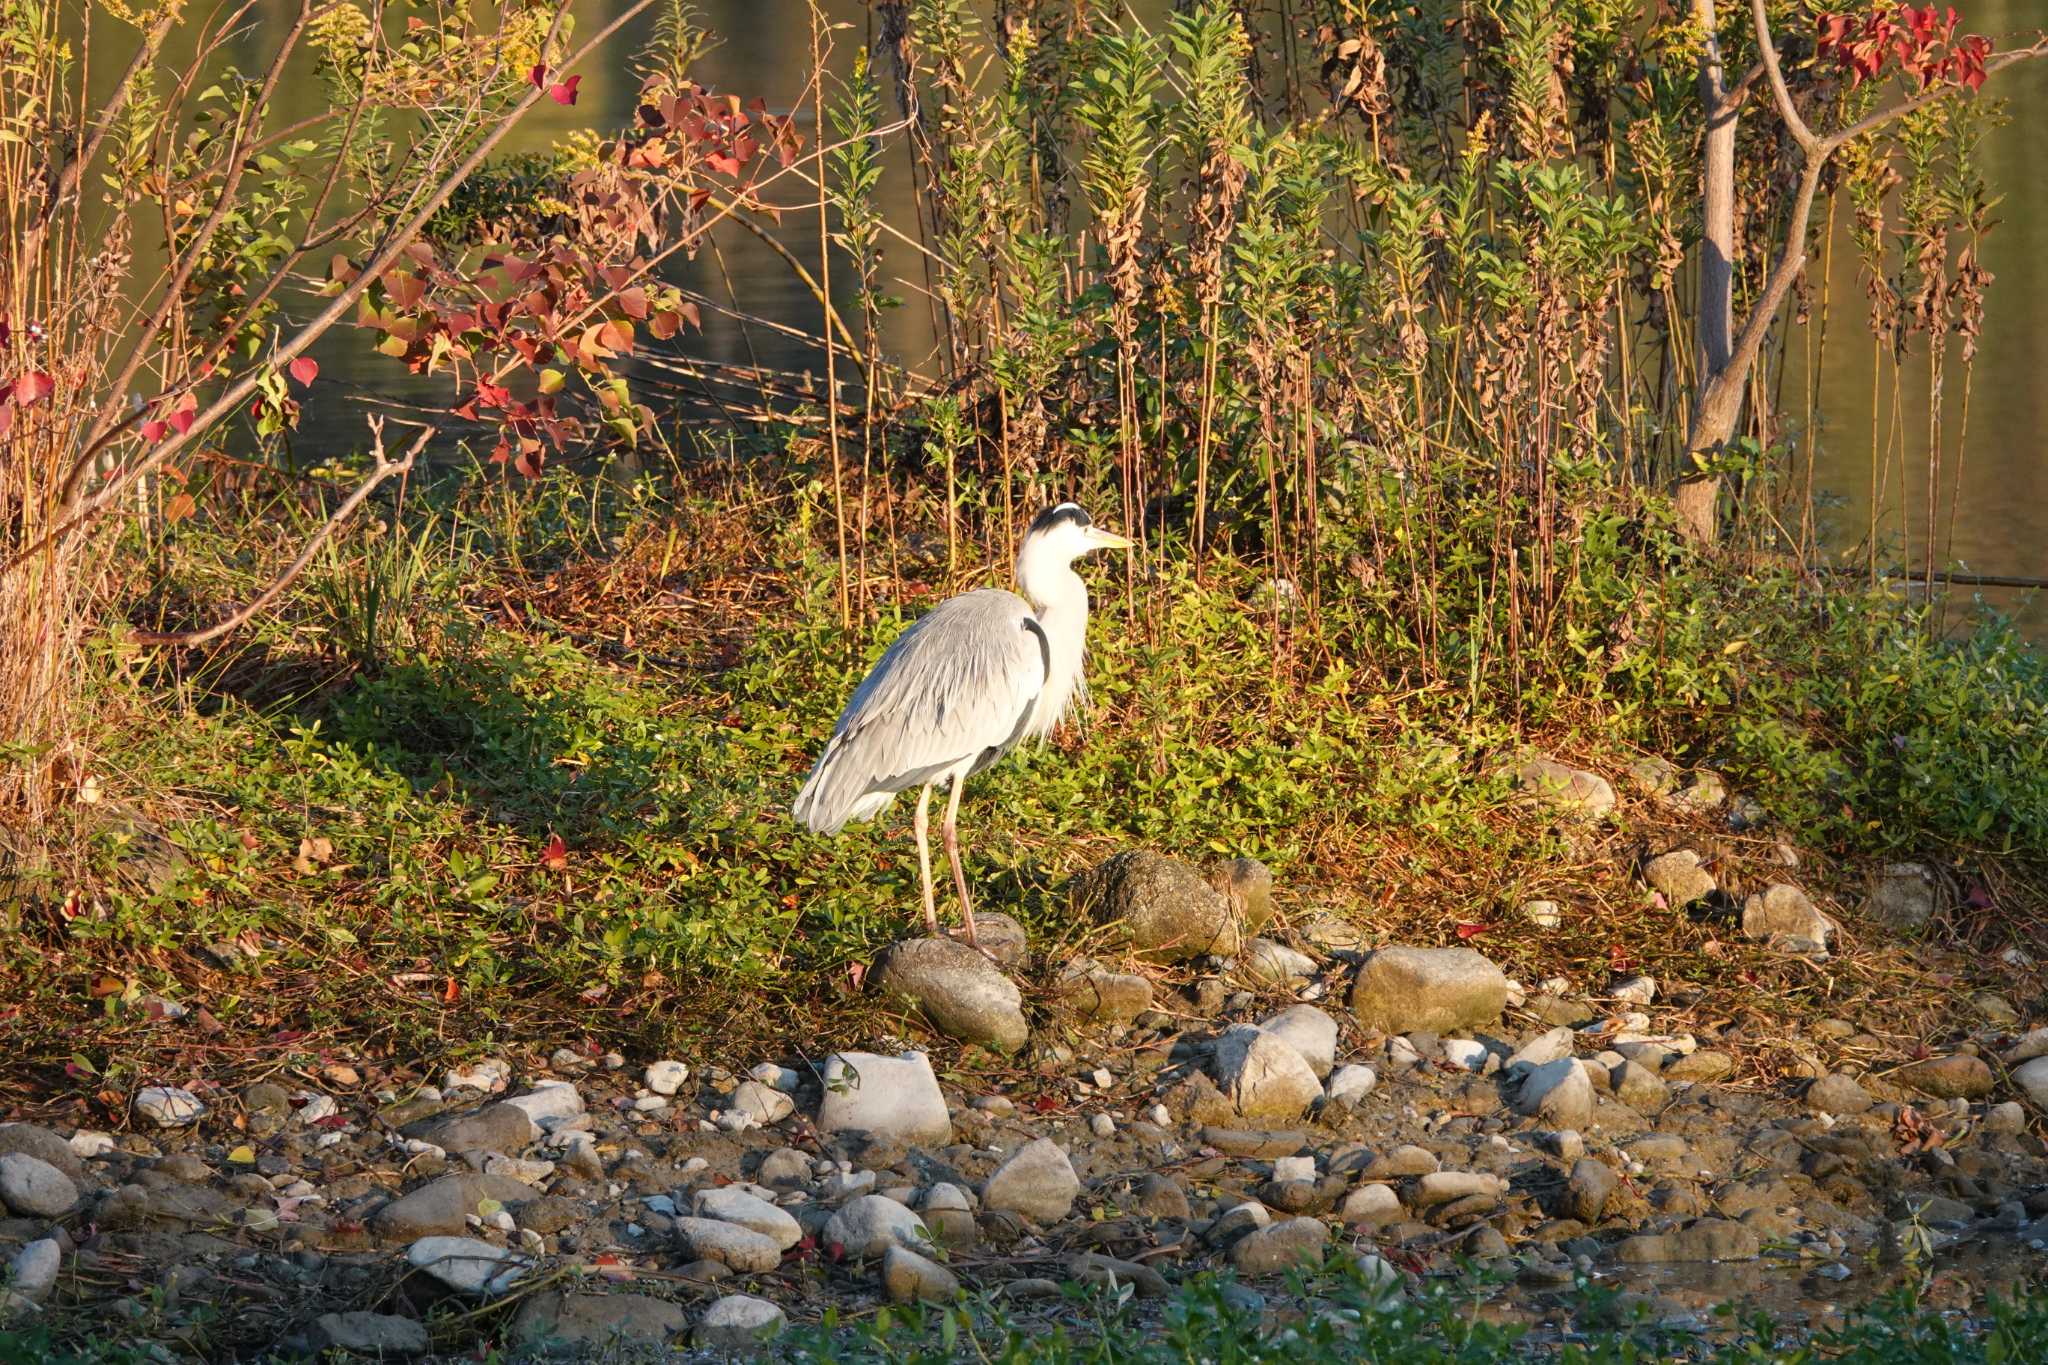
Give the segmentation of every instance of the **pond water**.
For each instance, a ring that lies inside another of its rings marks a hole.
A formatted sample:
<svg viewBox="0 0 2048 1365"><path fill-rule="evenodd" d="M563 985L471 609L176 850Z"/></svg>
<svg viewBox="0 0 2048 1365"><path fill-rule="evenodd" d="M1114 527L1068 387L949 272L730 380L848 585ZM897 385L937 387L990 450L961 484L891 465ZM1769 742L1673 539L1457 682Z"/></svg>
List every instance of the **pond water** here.
<svg viewBox="0 0 2048 1365"><path fill-rule="evenodd" d="M1981 154L1993 193L2004 195L1981 255L1995 277L1973 375L1952 359L1943 393L1944 446L1938 560L1981 574L2048 577L2048 333L2039 324L2048 304L2048 187L2031 130L2048 116L2048 60L2005 71L1988 88L2006 101L2011 120L1986 135ZM1899 370L1877 366L1864 322L1866 304L1847 236L1845 207L1827 288L1832 315L1820 373L1820 418L1812 435L1813 484L1827 501L1821 529L1826 547L1852 557L1869 529L1873 458L1878 466L1879 544L1911 544L1916 564L1926 515L1925 449L1930 386L1924 343ZM803 374L822 387L824 357L804 339L820 331L821 309L787 264L750 235L732 231L674 277L703 295L704 331L685 340L691 360ZM699 66L699 78L712 89L762 97L779 113L801 105L809 53L808 7L800 0L698 0L703 24L721 40ZM634 83L614 64L600 63L583 82L577 108L542 103L515 134L507 150L542 150L575 128L621 120L631 108ZM399 402L447 403L446 381L415 378L369 350L358 333L342 328L318 350L325 378ZM886 346L896 361L916 366L930 351L934 328L918 253L899 241L886 250L887 289L907 302L884 316ZM1967 25L2010 47L2043 15L2041 0L1973 0ZM701 376L669 376L676 394L697 396L708 421L753 405L746 387ZM881 200L891 223L914 225L907 152L899 139L889 148ZM846 0L825 0L840 70L871 31L871 11ZM2037 638L2048 638L2048 606L2031 594L1989 590L1986 598L2018 616ZM816 263L818 226L814 209L786 216L780 236L798 258ZM327 428L314 413L298 438L304 455L317 457L317 442L359 442L360 433ZM1784 392L1797 420L1809 337L1796 333ZM576 9L585 34L619 10L618 0L585 0ZM287 82L283 98L308 113L323 96L317 81ZM240 58L253 65L265 49L260 23ZM645 19L614 48L621 55L645 39ZM833 291L844 307L853 306L843 273ZM807 136L816 131L807 107L798 109ZM1906 470L1900 464L1893 440L1904 441ZM290 0L264 0L281 15Z"/></svg>

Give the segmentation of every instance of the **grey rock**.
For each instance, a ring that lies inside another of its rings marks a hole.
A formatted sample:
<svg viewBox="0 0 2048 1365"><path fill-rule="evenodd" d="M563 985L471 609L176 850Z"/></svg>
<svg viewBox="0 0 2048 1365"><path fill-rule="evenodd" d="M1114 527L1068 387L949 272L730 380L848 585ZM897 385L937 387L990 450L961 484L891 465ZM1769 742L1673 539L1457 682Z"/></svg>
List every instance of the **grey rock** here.
<svg viewBox="0 0 2048 1365"><path fill-rule="evenodd" d="M1978 1057L1964 1053L1916 1062L1891 1073L1890 1078L1895 1083L1925 1095L1945 1099L1979 1100L1992 1093L1995 1082L1989 1066Z"/></svg>
<svg viewBox="0 0 2048 1365"><path fill-rule="evenodd" d="M1742 929L1745 936L1754 940L1780 940L1791 951L1814 951L1799 945L1818 945L1820 955L1824 955L1836 929L1834 921L1820 911L1802 889L1783 883L1770 886L1761 893L1748 898L1743 908Z"/></svg>
<svg viewBox="0 0 2048 1365"><path fill-rule="evenodd" d="M1646 794L1659 799L1670 797L1677 793L1682 783L1683 777L1681 770L1668 760L1657 756L1647 756L1630 763L1626 773L1634 784Z"/></svg>
<svg viewBox="0 0 2048 1365"><path fill-rule="evenodd" d="M1863 914L1893 932L1910 933L1924 928L1937 911L1937 885L1932 872L1923 865L1915 863L1888 864L1876 879L1862 907Z"/></svg>
<svg viewBox="0 0 2048 1365"><path fill-rule="evenodd" d="M85 1181L85 1169L80 1156L65 1139L50 1130L28 1123L0 1124L0 1155L17 1152L34 1157L55 1167L76 1183Z"/></svg>
<svg viewBox="0 0 2048 1365"><path fill-rule="evenodd" d="M778 1239L737 1223L710 1217L684 1216L673 1220L673 1236L679 1250L694 1259L715 1261L741 1273L758 1273L774 1269L780 1264L782 1247Z"/></svg>
<svg viewBox="0 0 2048 1365"><path fill-rule="evenodd" d="M428 1236L413 1243L407 1250L408 1263L457 1292L474 1297L495 1297L509 1290L532 1269L534 1263L527 1257L476 1238L456 1236Z"/></svg>
<svg viewBox="0 0 2048 1365"><path fill-rule="evenodd" d="M512 1341L528 1348L542 1345L588 1348L615 1346L663 1347L688 1327L688 1315L679 1305L641 1294L622 1293L606 1294L546 1290L525 1300L510 1329Z"/></svg>
<svg viewBox="0 0 2048 1365"><path fill-rule="evenodd" d="M585 1103L579 1090L573 1083L559 1081L541 1085L530 1091L508 1098L502 1105L523 1112L532 1124L536 1135L550 1125L571 1119L585 1112Z"/></svg>
<svg viewBox="0 0 2048 1365"><path fill-rule="evenodd" d="M916 1010L938 1031L961 1041L986 1044L1010 1053L1022 1048L1030 1036L1018 986L979 950L950 937L928 937L896 943L884 952L869 978L871 990Z"/></svg>
<svg viewBox="0 0 2048 1365"><path fill-rule="evenodd" d="M1567 1180L1565 1211L1566 1215L1588 1225L1596 1224L1603 1215L1619 1183L1617 1173L1604 1163L1588 1158L1581 1158L1574 1163Z"/></svg>
<svg viewBox="0 0 2048 1365"><path fill-rule="evenodd" d="M1372 1225L1389 1221L1399 1217L1402 1211L1398 1196L1392 1187L1382 1184L1363 1184L1352 1190L1345 1198L1339 1208L1339 1217L1347 1225Z"/></svg>
<svg viewBox="0 0 2048 1365"><path fill-rule="evenodd" d="M1623 1264L1755 1260L1761 1251L1755 1230L1741 1223L1723 1219L1702 1218L1672 1233L1631 1237L1620 1243L1615 1252L1616 1259Z"/></svg>
<svg viewBox="0 0 2048 1365"><path fill-rule="evenodd" d="M786 1317L782 1309L773 1303L753 1296L735 1294L722 1297L709 1306L692 1330L692 1343L700 1348L729 1351L758 1346L780 1334L786 1326Z"/></svg>
<svg viewBox="0 0 2048 1365"><path fill-rule="evenodd" d="M1322 1088L1311 1066L1296 1049L1281 1038L1257 1028L1240 1026L1228 1030L1216 1043L1212 1066L1217 1086L1238 1115L1250 1121L1290 1121L1298 1118L1322 1096Z"/></svg>
<svg viewBox="0 0 2048 1365"><path fill-rule="evenodd" d="M1160 962L1178 962L1205 955L1233 957L1242 945L1241 924L1225 897L1217 893L1190 864L1147 850L1131 850L1116 854L1091 871L1076 878L1070 893L1074 904L1097 924L1112 928L1135 953Z"/></svg>
<svg viewBox="0 0 2048 1365"><path fill-rule="evenodd" d="M1350 1006L1365 1028L1392 1035L1424 1030L1442 1033L1483 1026L1497 1020L1507 1001L1507 980L1501 969L1476 951L1460 948L1389 947L1371 953L1360 967L1350 995Z"/></svg>
<svg viewBox="0 0 2048 1365"><path fill-rule="evenodd" d="M1626 1060L1609 1071L1609 1087L1617 1101L1641 1114L1653 1113L1669 1102L1669 1086L1657 1072L1637 1060Z"/></svg>
<svg viewBox="0 0 2048 1365"><path fill-rule="evenodd" d="M515 1153L540 1137L538 1126L525 1111L506 1102L498 1102L467 1113L438 1117L408 1126L404 1131L406 1135L431 1143L449 1153L488 1152Z"/></svg>
<svg viewBox="0 0 2048 1365"><path fill-rule="evenodd" d="M366 1311L328 1312L315 1318L308 1331L308 1343L315 1352L337 1351L376 1358L408 1357L426 1354L431 1343L425 1324L414 1319Z"/></svg>
<svg viewBox="0 0 2048 1365"><path fill-rule="evenodd" d="M1153 1218L1188 1220L1191 1216L1191 1209L1186 1193L1179 1183L1171 1177L1160 1173L1149 1173L1140 1178L1136 1187L1133 1205L1135 1211Z"/></svg>
<svg viewBox="0 0 2048 1365"><path fill-rule="evenodd" d="M823 1090L817 1124L822 1133L860 1132L908 1143L943 1144L951 1139L951 1120L928 1057L918 1052L892 1058L868 1053L838 1053L827 1059L822 1069Z"/></svg>
<svg viewBox="0 0 2048 1365"><path fill-rule="evenodd" d="M833 1213L826 1224L821 1240L828 1246L838 1243L847 1259L859 1260L882 1254L890 1245L919 1249L929 1246L932 1240L918 1215L900 1203L881 1195L865 1195L852 1200Z"/></svg>
<svg viewBox="0 0 2048 1365"><path fill-rule="evenodd" d="M1142 1263L1126 1261L1095 1253L1081 1253L1070 1260L1068 1267L1071 1278L1079 1283L1103 1289L1128 1285L1134 1288L1139 1298L1156 1298L1169 1296L1173 1288L1158 1271Z"/></svg>
<svg viewBox="0 0 2048 1365"><path fill-rule="evenodd" d="M786 1251L796 1246L804 1234L796 1219L783 1209L758 1196L740 1188L729 1186L702 1190L693 1201L697 1215L739 1225L772 1240L780 1251Z"/></svg>
<svg viewBox="0 0 2048 1365"><path fill-rule="evenodd" d="M1417 1207L1425 1208L1477 1196L1497 1200L1508 1192L1509 1185L1506 1179L1489 1173L1462 1171L1437 1171L1421 1175L1415 1185L1414 1202Z"/></svg>
<svg viewBox="0 0 2048 1365"><path fill-rule="evenodd" d="M1281 1011L1260 1022L1258 1028L1283 1041L1300 1055L1319 1080L1330 1075L1333 1068L1339 1031L1337 1021L1315 1005L1301 1004Z"/></svg>
<svg viewBox="0 0 2048 1365"><path fill-rule="evenodd" d="M1700 856L1691 849L1678 849L1652 859L1643 866L1643 880L1652 888L1662 894L1672 908L1682 908L1714 894L1718 889L1715 879L1700 864Z"/></svg>
<svg viewBox="0 0 2048 1365"><path fill-rule="evenodd" d="M806 1153L794 1148L782 1148L765 1154L756 1173L756 1180L768 1186L803 1184L812 1176L812 1160Z"/></svg>
<svg viewBox="0 0 2048 1365"><path fill-rule="evenodd" d="M1663 1069L1662 1078L1673 1082L1714 1083L1726 1079L1735 1070L1735 1060L1729 1055L1719 1051L1703 1049L1673 1060Z"/></svg>
<svg viewBox="0 0 2048 1365"><path fill-rule="evenodd" d="M1329 1240L1328 1228L1316 1218L1300 1217L1275 1223L1247 1234L1231 1246L1229 1258L1239 1273L1248 1276L1274 1275L1299 1264L1321 1265Z"/></svg>
<svg viewBox="0 0 2048 1365"><path fill-rule="evenodd" d="M26 1244L9 1259L5 1285L6 1290L29 1303L42 1303L55 1286L62 1264L62 1246L53 1238L39 1238Z"/></svg>
<svg viewBox="0 0 2048 1365"><path fill-rule="evenodd" d="M465 1231L467 1215L476 1214L486 1199L505 1206L533 1199L535 1191L522 1182L506 1176L477 1173L452 1173L438 1178L380 1208L369 1220L370 1231L386 1242L409 1242L436 1235L456 1236Z"/></svg>
<svg viewBox="0 0 2048 1365"><path fill-rule="evenodd" d="M960 1293L960 1282L952 1272L927 1257L900 1245L891 1245L883 1252L881 1279L886 1296L894 1303L927 1302L949 1302Z"/></svg>
<svg viewBox="0 0 2048 1365"><path fill-rule="evenodd" d="M1051 1224L1067 1216L1082 1187L1067 1154L1049 1139L1041 1138L1020 1148L989 1177L982 1191L982 1203L986 1209L1014 1211L1039 1224Z"/></svg>
<svg viewBox="0 0 2048 1365"><path fill-rule="evenodd" d="M1312 978L1317 970L1314 960L1297 950L1270 939L1258 937L1246 943L1238 960L1242 971L1254 981L1279 986Z"/></svg>
<svg viewBox="0 0 2048 1365"><path fill-rule="evenodd" d="M1530 794L1541 804L1561 814L1589 820L1601 820L1611 813L1616 803L1615 792L1606 779L1592 772L1574 768L1545 756L1535 756L1517 764L1515 774L1518 786Z"/></svg>
<svg viewBox="0 0 2048 1365"><path fill-rule="evenodd" d="M1840 1116L1849 1116L1864 1113L1874 1106L1875 1101L1855 1078L1839 1072L1832 1072L1811 1083L1803 1097L1808 1107L1823 1113Z"/></svg>
<svg viewBox="0 0 2048 1365"><path fill-rule="evenodd" d="M1273 894L1274 880L1270 869L1256 859L1238 858L1220 863L1210 868L1207 874L1208 884L1222 897L1246 933L1256 934L1270 921L1274 913Z"/></svg>
<svg viewBox="0 0 2048 1365"><path fill-rule="evenodd" d="M0 1153L0 1204L22 1217L55 1218L69 1211L78 1201L79 1191L72 1179L51 1163L22 1152Z"/></svg>
<svg viewBox="0 0 2048 1365"><path fill-rule="evenodd" d="M1989 1106L1984 1116L1983 1125L1986 1132L2000 1134L2016 1134L2026 1131L2026 1118L2024 1108L2016 1102L2006 1102Z"/></svg>
<svg viewBox="0 0 2048 1365"><path fill-rule="evenodd" d="M1351 1064L1335 1070L1327 1082L1327 1095L1331 1103L1355 1105L1370 1095L1377 1085L1378 1076L1372 1067L1361 1064Z"/></svg>
<svg viewBox="0 0 2048 1365"><path fill-rule="evenodd" d="M1523 1043L1507 1060L1502 1069L1511 1074L1523 1069L1554 1062L1574 1055L1575 1037L1574 1030L1559 1025Z"/></svg>
<svg viewBox="0 0 2048 1365"><path fill-rule="evenodd" d="M1515 1107L1518 1112L1544 1120L1554 1127L1583 1129L1591 1123L1594 1098L1592 1083L1585 1069L1576 1059L1566 1058L1531 1068L1523 1077L1515 1097Z"/></svg>
<svg viewBox="0 0 2048 1365"><path fill-rule="evenodd" d="M1128 1024L1154 1007L1152 983L1139 974L1115 972L1088 958L1080 958L1067 963L1054 985L1053 1002L1055 1009L1081 1021L1114 1025Z"/></svg>

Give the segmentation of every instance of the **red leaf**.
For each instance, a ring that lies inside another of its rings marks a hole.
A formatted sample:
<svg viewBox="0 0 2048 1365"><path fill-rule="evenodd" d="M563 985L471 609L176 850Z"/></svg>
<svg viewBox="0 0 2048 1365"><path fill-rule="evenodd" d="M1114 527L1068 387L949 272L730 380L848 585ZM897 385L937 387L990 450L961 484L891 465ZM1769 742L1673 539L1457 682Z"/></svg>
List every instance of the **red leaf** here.
<svg viewBox="0 0 2048 1365"><path fill-rule="evenodd" d="M565 843L559 835L551 833L541 855L541 865L549 871L560 871L566 868L568 861L568 856Z"/></svg>
<svg viewBox="0 0 2048 1365"><path fill-rule="evenodd" d="M543 88L545 84L547 67L544 63L538 63L531 68L528 79L535 88Z"/></svg>
<svg viewBox="0 0 2048 1365"><path fill-rule="evenodd" d="M576 104L578 87L581 78L580 74L569 77L567 81L553 85L549 90L549 97L559 105L570 106Z"/></svg>
<svg viewBox="0 0 2048 1365"><path fill-rule="evenodd" d="M707 163L712 169L728 176L736 177L741 169L741 162L735 157L716 154L709 154L707 158Z"/></svg>
<svg viewBox="0 0 2048 1365"><path fill-rule="evenodd" d="M1484 924L1471 922L1458 922L1454 928L1458 939L1468 941L1490 931L1490 926Z"/></svg>
<svg viewBox="0 0 2048 1365"><path fill-rule="evenodd" d="M302 385L310 386L319 373L318 362L309 356L300 356L292 361L289 367L290 375Z"/></svg>
<svg viewBox="0 0 2048 1365"><path fill-rule="evenodd" d="M181 435L189 431L193 424L195 417L194 410L185 408L180 408L172 411L168 419L171 426Z"/></svg>
<svg viewBox="0 0 2048 1365"><path fill-rule="evenodd" d="M141 427L141 432L145 440L153 444L162 440L168 430L168 425L164 420L151 418L145 421Z"/></svg>
<svg viewBox="0 0 2048 1365"><path fill-rule="evenodd" d="M55 388L54 380L46 371L34 371L22 376L14 385L13 394L16 402L23 406L29 406L48 396Z"/></svg>
<svg viewBox="0 0 2048 1365"><path fill-rule="evenodd" d="M450 1004L455 1003L459 996L460 990L458 983L452 976L445 979L445 985L442 996L443 1003Z"/></svg>

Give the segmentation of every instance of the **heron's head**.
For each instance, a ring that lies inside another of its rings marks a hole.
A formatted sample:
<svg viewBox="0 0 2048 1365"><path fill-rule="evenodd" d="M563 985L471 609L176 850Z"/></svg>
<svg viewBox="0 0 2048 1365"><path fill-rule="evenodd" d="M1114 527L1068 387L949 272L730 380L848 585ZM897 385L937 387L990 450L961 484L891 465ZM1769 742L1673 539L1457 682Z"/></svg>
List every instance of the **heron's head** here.
<svg viewBox="0 0 2048 1365"><path fill-rule="evenodd" d="M1126 538L1096 527L1083 509L1072 503L1062 503L1043 512L1030 524L1020 547L1020 559L1040 559L1065 564L1098 550L1130 548L1133 542Z"/></svg>

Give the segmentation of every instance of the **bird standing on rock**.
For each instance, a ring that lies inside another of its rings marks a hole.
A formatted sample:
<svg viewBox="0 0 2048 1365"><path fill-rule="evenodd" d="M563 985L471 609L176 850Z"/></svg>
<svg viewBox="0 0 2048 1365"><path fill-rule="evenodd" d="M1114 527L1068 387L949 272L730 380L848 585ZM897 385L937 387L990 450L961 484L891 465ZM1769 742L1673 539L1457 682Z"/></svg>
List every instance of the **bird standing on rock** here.
<svg viewBox="0 0 2048 1365"><path fill-rule="evenodd" d="M903 631L853 693L793 805L794 817L814 832L836 835L849 821L871 819L890 806L899 792L920 789L914 821L927 928L936 934L937 923L928 838L928 809L933 786L950 784L941 830L960 901L966 939L977 947L970 897L959 853L956 822L963 783L1026 739L1048 736L1084 690L1083 661L1089 601L1085 584L1073 568L1074 561L1096 550L1130 548L1132 541L1098 528L1076 504L1063 503L1038 515L1023 537L1016 566L1017 593L987 588L952 597Z"/></svg>

